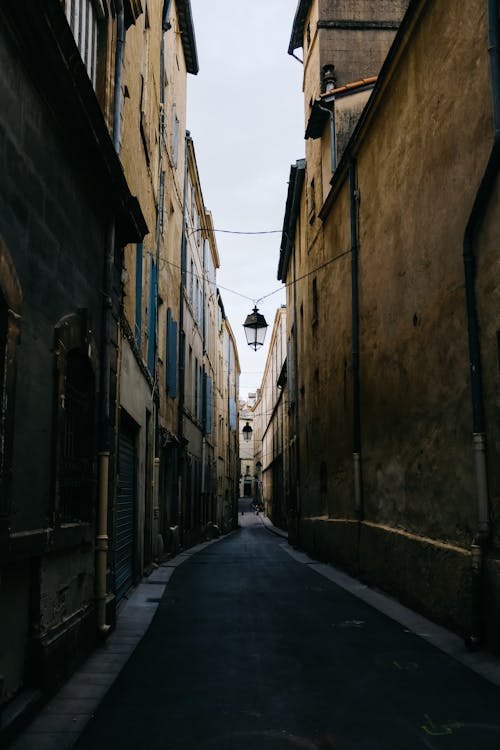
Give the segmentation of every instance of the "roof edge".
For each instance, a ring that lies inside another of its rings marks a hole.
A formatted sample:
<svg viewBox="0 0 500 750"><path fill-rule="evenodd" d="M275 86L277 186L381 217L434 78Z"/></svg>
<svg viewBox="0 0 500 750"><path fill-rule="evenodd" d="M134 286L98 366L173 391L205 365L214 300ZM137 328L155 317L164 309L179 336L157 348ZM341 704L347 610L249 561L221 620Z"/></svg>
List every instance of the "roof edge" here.
<svg viewBox="0 0 500 750"><path fill-rule="evenodd" d="M282 237L277 275L277 279L285 283L291 252L293 242L291 238L292 231L295 227L298 214L300 197L302 190L305 175L306 159L298 159L296 163L291 165L289 183L283 224Z"/></svg>
<svg viewBox="0 0 500 750"><path fill-rule="evenodd" d="M187 72L191 74L196 75L199 71L199 67L194 27L191 4L190 0L176 0L176 4L182 43L186 62Z"/></svg>
<svg viewBox="0 0 500 750"><path fill-rule="evenodd" d="M292 27L292 32L287 53L293 56L295 49L302 48L303 44L303 40L305 21L312 3L312 0L299 0Z"/></svg>

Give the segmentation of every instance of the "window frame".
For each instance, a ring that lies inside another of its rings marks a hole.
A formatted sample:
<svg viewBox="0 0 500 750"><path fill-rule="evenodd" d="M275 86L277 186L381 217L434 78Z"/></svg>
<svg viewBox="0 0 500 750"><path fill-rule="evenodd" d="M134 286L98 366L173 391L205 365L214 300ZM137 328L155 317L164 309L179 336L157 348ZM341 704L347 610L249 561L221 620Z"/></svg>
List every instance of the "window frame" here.
<svg viewBox="0 0 500 750"><path fill-rule="evenodd" d="M52 515L54 524L59 525L69 523L89 523L93 520L97 497L97 398L99 378L99 360L87 310L81 309L60 318L54 329L55 347L55 407L56 413L54 471L54 485ZM88 481L91 486L91 496L89 500L89 514L70 513L63 505L61 490L64 455L64 443L68 419L66 410L68 365L70 356L75 352L87 362L92 381L93 388L91 396L92 419L90 440L91 444Z"/></svg>
<svg viewBox="0 0 500 750"><path fill-rule="evenodd" d="M15 424L14 419L16 372L16 350L20 339L21 325L22 291L12 258L3 239L0 235L0 303L3 308L3 331L0 355L0 516L0 526L9 522L11 508L10 503L9 490L12 473L12 456Z"/></svg>

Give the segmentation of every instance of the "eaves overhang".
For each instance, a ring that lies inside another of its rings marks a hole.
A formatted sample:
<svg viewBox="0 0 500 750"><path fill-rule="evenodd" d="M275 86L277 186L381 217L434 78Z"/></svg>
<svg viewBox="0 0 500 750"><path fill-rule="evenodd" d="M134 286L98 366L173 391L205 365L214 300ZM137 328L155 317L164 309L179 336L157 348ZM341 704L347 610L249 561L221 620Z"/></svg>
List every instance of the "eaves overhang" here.
<svg viewBox="0 0 500 750"><path fill-rule="evenodd" d="M115 216L117 236L122 244L141 241L149 231L138 200L131 192L92 85L76 45L62 6L59 0L2 0L0 7L0 20L11 33L21 53L24 66L51 111L75 165L80 171L81 179L92 186L97 204L106 212Z"/></svg>
<svg viewBox="0 0 500 750"><path fill-rule="evenodd" d="M333 110L335 100L341 99L356 93L373 89L378 77L372 77L351 83L320 95L313 104L305 132L305 139L317 139L321 137L329 117L328 110Z"/></svg>
<svg viewBox="0 0 500 750"><path fill-rule="evenodd" d="M190 0L176 0L177 11L179 22L179 26L187 70L188 73L195 75L199 72L199 68L196 43L192 13Z"/></svg>
<svg viewBox="0 0 500 750"><path fill-rule="evenodd" d="M295 50L303 47L303 41L305 22L313 0L299 0L298 6L294 18L291 37L288 49L288 54L293 55Z"/></svg>
<svg viewBox="0 0 500 750"><path fill-rule="evenodd" d="M287 359L285 358L278 378L276 384L278 388L282 389L286 386L287 382Z"/></svg>
<svg viewBox="0 0 500 750"><path fill-rule="evenodd" d="M291 166L283 227L277 278L285 284L293 245L294 233L299 210L300 201L305 175L306 159L301 159Z"/></svg>

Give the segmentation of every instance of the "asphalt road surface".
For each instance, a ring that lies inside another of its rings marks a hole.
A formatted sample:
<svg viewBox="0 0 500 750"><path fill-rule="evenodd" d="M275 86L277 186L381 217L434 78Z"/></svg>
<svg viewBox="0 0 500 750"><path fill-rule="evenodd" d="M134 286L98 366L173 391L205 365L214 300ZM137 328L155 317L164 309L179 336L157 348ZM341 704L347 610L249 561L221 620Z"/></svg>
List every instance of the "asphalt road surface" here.
<svg viewBox="0 0 500 750"><path fill-rule="evenodd" d="M244 500L245 513L239 516L240 530L196 554L178 568L169 582L150 628L78 740L76 750L288 750L292 748L311 750L500 750L500 689L362 601L292 558L286 551L287 542L266 529Z"/></svg>

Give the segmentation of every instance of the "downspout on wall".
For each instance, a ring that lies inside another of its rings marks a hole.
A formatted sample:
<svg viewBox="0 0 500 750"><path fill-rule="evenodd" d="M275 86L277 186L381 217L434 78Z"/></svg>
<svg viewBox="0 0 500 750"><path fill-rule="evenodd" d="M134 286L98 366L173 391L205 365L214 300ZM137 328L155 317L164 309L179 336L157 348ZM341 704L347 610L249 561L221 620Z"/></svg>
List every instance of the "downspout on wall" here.
<svg viewBox="0 0 500 750"><path fill-rule="evenodd" d="M465 231L463 243L463 253L471 385L473 445L476 481L476 498L477 528L471 546L472 578L472 598L471 631L466 638L466 645L473 650L482 644L485 629L483 579L485 549L490 535L489 504L486 457L486 429L485 425L479 326L475 282L476 267L475 256L475 243L488 206L492 188L498 173L500 162L500 58L498 45L499 9L499 0L487 0L490 68L494 132L493 145L472 209Z"/></svg>
<svg viewBox="0 0 500 750"><path fill-rule="evenodd" d="M98 632L105 636L111 628L106 622L106 611L107 591L106 578L107 574L109 541L108 530L109 496L109 466L111 450L110 410L111 364L110 349L111 345L112 302L113 271L115 254L116 233L115 219L109 223L108 231L103 286L103 331L101 363L101 444L99 452L99 482L96 539L95 588ZM113 144L117 155L120 150L120 135L122 99L121 90L125 32L123 0L116 0L115 4L117 15L117 35L115 61L115 73L113 107Z"/></svg>
<svg viewBox="0 0 500 750"><path fill-rule="evenodd" d="M359 246L358 215L359 195L357 187L357 172L355 159L351 159L349 170L350 218L351 260L352 310L352 364L353 386L353 461L354 483L354 498L355 510L359 521L362 521L364 516L362 482L361 447L361 419L360 396L359 345L359 275L358 262Z"/></svg>
<svg viewBox="0 0 500 750"><path fill-rule="evenodd" d="M332 103L332 109L323 106L318 102L317 106L321 110L328 114L329 119L330 133L331 163L332 176L336 169L336 149L335 126L335 122L334 111L335 101L333 98Z"/></svg>

